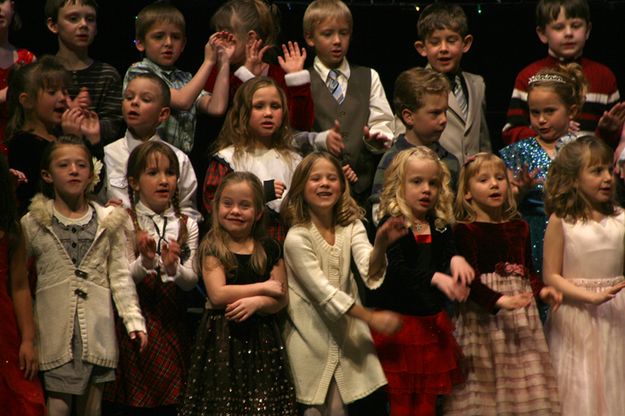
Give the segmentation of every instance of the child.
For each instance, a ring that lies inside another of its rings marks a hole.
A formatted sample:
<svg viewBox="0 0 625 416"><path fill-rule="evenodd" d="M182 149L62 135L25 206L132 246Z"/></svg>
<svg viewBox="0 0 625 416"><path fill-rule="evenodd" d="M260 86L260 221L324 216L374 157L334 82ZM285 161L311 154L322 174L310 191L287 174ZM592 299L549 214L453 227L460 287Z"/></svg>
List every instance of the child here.
<svg viewBox="0 0 625 416"><path fill-rule="evenodd" d="M95 0L46 0L45 11L48 29L58 37L58 50L56 55L64 66L71 74L72 83L68 91L71 98L70 106L97 112L100 123L100 134L101 140L104 145L118 138L122 133L123 122L120 110L121 106L121 77L115 68L109 64L93 60L89 55L89 47L94 41L97 31L97 5Z"/></svg>
<svg viewBox="0 0 625 416"><path fill-rule="evenodd" d="M348 64L346 57L349 47L353 26L352 14L347 6L341 0L316 0L309 4L303 17L303 28L306 44L315 50L314 68L309 68L315 116L314 131L321 132L314 140L317 148L326 149L336 156L345 164L349 164L358 178L352 189L353 195L360 204L364 204L370 194L378 155L383 152L393 137L392 126L393 116L377 72L372 69Z"/></svg>
<svg viewBox="0 0 625 416"><path fill-rule="evenodd" d="M595 137L584 137L563 147L551 165L546 185L545 209L550 216L545 236L544 279L564 294L564 303L550 314L546 327L550 351L558 379L563 415L617 415L625 413L625 398L618 387L625 379L625 350L618 340L625 339L625 329L622 324L622 317L625 312L625 296L621 291L625 286L623 275L624 253L625 213L614 201L614 183L612 175L612 150Z"/></svg>
<svg viewBox="0 0 625 416"><path fill-rule="evenodd" d="M114 369L117 364L118 354L113 315L113 302L127 329L130 338L137 341L136 349L144 350L147 343L145 324L139 305L134 285L129 274L125 248L124 225L128 218L123 208L105 208L87 200L85 194L94 177L91 155L81 139L71 136L63 136L46 148L42 160L42 179L45 184L44 193L35 196L27 214L21 220L28 256L34 256L37 272L36 299L34 303L40 366L42 371L50 415L70 415L74 399L76 399L76 414L99 414L103 383L114 380Z"/></svg>
<svg viewBox="0 0 625 416"><path fill-rule="evenodd" d="M8 154L8 150L5 143L5 131L8 119L8 112L6 104L7 98L7 90L9 73L16 63L21 65L30 63L36 59L33 53L25 49L16 49L9 41L9 35L10 29L18 30L21 26L21 21L16 10L16 6L14 1L2 0L0 3L0 14L3 18L0 22L0 153Z"/></svg>
<svg viewBox="0 0 625 416"><path fill-rule="evenodd" d="M461 221L455 228L456 243L460 254L466 258L478 277L471 282L470 302L460 305L456 335L464 353L467 378L465 383L455 388L445 406L444 412L449 415L560 414L557 386L540 320L533 295L555 306L561 301L562 295L553 288L545 287L532 271L529 232L528 224L519 218L504 163L495 154L479 153L467 161L461 171L455 205L457 218Z"/></svg>
<svg viewBox="0 0 625 416"><path fill-rule="evenodd" d="M43 416L45 412L45 403L42 389L37 376L38 364L31 296L27 273L27 261L23 236L19 225L11 183L12 179L4 155L0 155L0 194L4 195L0 202L0 316L0 363L0 401L7 416ZM0 3L0 8L5 6Z"/></svg>
<svg viewBox="0 0 625 416"><path fill-rule="evenodd" d="M274 79L266 77L256 77L246 82L237 90L232 107L229 111L218 139L218 151L213 155L206 173L204 188L204 207L210 216L212 212L212 206L215 193L224 176L233 171L248 171L256 174L263 183L264 194L267 208L268 235L282 243L286 234L286 229L279 216L281 204L290 187L293 172L302 158L290 149L290 140L291 134L285 94Z"/></svg>
<svg viewBox="0 0 625 416"><path fill-rule="evenodd" d="M544 210L544 183L549 168L557 150L567 142L576 139L569 131L570 122L574 119L583 104L587 85L581 67L575 63L557 68L544 68L531 78L528 84L528 100L530 120L533 129L539 133L535 136L510 145L501 150L500 154L507 167L509 175L513 178L512 183L523 219L528 222L532 244L532 263L537 276L542 278L543 250L543 241L547 220Z"/></svg>
<svg viewBox="0 0 625 416"><path fill-rule="evenodd" d="M443 2L436 2L426 7L418 18L417 27L419 40L415 41L415 48L421 56L427 58L428 64L432 69L445 75L450 80L449 107L447 113L447 125L440 138L440 144L457 158L462 163L473 154L491 149L490 138L485 116L486 107L485 96L485 85L481 76L466 72L461 70L461 60L463 55L470 50L474 37L469 33L466 15L460 6Z"/></svg>
<svg viewBox="0 0 625 416"><path fill-rule="evenodd" d="M615 76L609 68L595 61L582 57L584 46L590 34L591 27L589 6L586 0L540 0L536 7L537 33L540 41L548 46L548 56L532 63L518 73L516 78L509 107L507 113L507 121L502 132L502 140L508 144L537 135L536 131L528 125L528 111L527 102L528 80L543 68L556 66L560 63L573 61L579 63L589 84L583 107L578 111L574 129L579 130L581 134L595 133L614 148L619 141L622 126L625 119L625 103L619 103L619 92Z"/></svg>
<svg viewBox="0 0 625 416"><path fill-rule="evenodd" d="M126 85L122 101L122 114L127 126L126 136L104 147L104 159L108 177L106 187L106 199L129 208L134 201L128 200L129 191L126 176L128 158L131 152L141 143L154 141L163 142L157 131L158 126L170 116L170 90L167 84L158 76L152 73L142 73L137 75ZM195 221L201 221L202 218L196 207L197 179L189 158L184 152L170 145L178 160L179 170L177 189L177 203L183 213Z"/></svg>
<svg viewBox="0 0 625 416"><path fill-rule="evenodd" d="M220 32L212 35L204 49L204 61L195 75L177 69L175 65L186 45L185 20L181 12L169 3L155 2L143 8L139 13L135 23L136 35L135 46L144 56L143 60L132 65L128 70L124 78L124 90L130 80L138 74L149 72L156 74L165 81L170 88L172 113L162 126L161 137L187 154L193 149L197 109L212 115L220 115L225 114L228 98L229 57L232 52L232 37ZM219 65L215 89L209 94L201 90L215 64Z"/></svg>
<svg viewBox="0 0 625 416"><path fill-rule="evenodd" d="M142 310L146 319L150 343L144 352L139 353L130 339L117 332L120 338L120 359L116 374L116 384L106 395L107 400L125 405L124 414L133 414L141 408L162 415L175 413L175 406L182 401L182 395L187 376L188 359L191 336L186 324L184 291L192 290L197 282L197 275L192 266L198 242L198 224L193 220L185 216L177 205L177 183L180 173L177 156L171 146L159 140L150 140L136 147L129 155L127 177L134 230L136 245L132 248L137 257L130 264L131 275L136 285ZM135 78L128 86L139 79Z"/></svg>
<svg viewBox="0 0 625 416"><path fill-rule="evenodd" d="M404 324L400 332L389 337L373 331L374 343L389 383L388 387L391 415L436 415L437 396L451 394L452 385L464 381L460 365L461 350L452 334L453 326L444 306L447 298L453 301L464 301L469 294L468 285L475 274L462 256L457 255L451 228L453 221L453 192L450 186L450 172L435 152L421 145L398 152L387 170L378 216L384 222L390 218L403 217L411 231L387 249L388 266L386 279L378 289L367 293L367 306L392 310L401 314Z"/></svg>
<svg viewBox="0 0 625 416"><path fill-rule="evenodd" d="M275 317L287 304L286 275L279 243L265 237L262 222L264 207L262 183L250 172L234 172L224 178L217 190L213 203L212 227L200 245L197 268L201 270L208 297L191 358L192 363L183 405L178 413L182 416L193 415L296 415L294 390L289 367Z"/></svg>
<svg viewBox="0 0 625 416"><path fill-rule="evenodd" d="M291 190L284 202L284 209L291 228L284 243L289 289L288 318L283 333L293 372L297 398L303 415L346 415L349 404L349 414L387 415L385 400L379 400L379 389L387 383L374 349L368 325L379 332L389 336L401 327L401 319L393 312L373 310L361 306L352 268L356 267L365 284L372 289L379 287L384 279L386 249L407 232L402 219L389 220L378 229L373 248L369 242L362 220L364 214L350 195L349 186L338 160L327 152L313 152L306 157L295 170Z"/></svg>
<svg viewBox="0 0 625 416"><path fill-rule="evenodd" d="M67 101L67 87L71 82L68 73L55 57L45 56L40 60L24 66L13 72L7 95L10 116L6 131L9 149L9 164L11 168L21 171L26 175L27 182L21 184L16 191L18 199L18 214L23 215L26 211L30 200L38 190L40 174L40 162L45 149L55 139L61 127L65 133L79 134L83 133L93 147L99 142L99 130L96 119L84 114L78 109L68 110Z"/></svg>
<svg viewBox="0 0 625 416"><path fill-rule="evenodd" d="M447 151L439 144L439 140L445 128L447 122L448 96L450 90L449 83L445 76L431 69L413 68L401 73L395 81L394 106L399 117L406 128L406 132L398 136L391 147L383 156L378 165L373 182L371 199L373 218L376 223L378 218L376 214L378 204L383 187L385 172L397 154L403 150L418 146L425 146L433 150L446 165L451 174L451 187L455 189L459 167L458 159Z"/></svg>

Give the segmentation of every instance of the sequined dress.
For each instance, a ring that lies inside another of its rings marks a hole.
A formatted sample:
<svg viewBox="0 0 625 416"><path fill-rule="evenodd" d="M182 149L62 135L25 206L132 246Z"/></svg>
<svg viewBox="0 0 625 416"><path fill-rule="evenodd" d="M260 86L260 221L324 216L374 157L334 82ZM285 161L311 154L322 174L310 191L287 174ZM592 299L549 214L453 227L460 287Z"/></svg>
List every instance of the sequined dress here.
<svg viewBox="0 0 625 416"><path fill-rule="evenodd" d="M206 309L199 326L195 343L191 357L191 365L183 404L179 410L179 416L202 415L215 415L243 416L256 415L277 416L297 414L294 388L288 361L274 314L263 316L256 314L242 323L229 322L225 317L223 310ZM280 247L274 240L266 239L262 243L267 255L267 268L263 275L256 274L252 269L250 263L251 256L236 254L238 266L232 274L227 276L228 285L257 283L267 280L273 267L281 257Z"/></svg>

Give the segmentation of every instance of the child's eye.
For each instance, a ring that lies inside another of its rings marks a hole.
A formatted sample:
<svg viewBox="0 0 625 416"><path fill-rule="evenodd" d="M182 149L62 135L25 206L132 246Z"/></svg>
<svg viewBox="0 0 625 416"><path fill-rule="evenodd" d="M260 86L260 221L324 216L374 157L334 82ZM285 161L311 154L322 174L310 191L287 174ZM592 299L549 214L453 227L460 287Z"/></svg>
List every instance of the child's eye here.
<svg viewBox="0 0 625 416"><path fill-rule="evenodd" d="M281 104L277 103L274 103L271 105L272 109L280 109L282 108Z"/></svg>
<svg viewBox="0 0 625 416"><path fill-rule="evenodd" d="M564 29L564 25L562 24L556 24L552 26L552 30L556 31L560 31Z"/></svg>

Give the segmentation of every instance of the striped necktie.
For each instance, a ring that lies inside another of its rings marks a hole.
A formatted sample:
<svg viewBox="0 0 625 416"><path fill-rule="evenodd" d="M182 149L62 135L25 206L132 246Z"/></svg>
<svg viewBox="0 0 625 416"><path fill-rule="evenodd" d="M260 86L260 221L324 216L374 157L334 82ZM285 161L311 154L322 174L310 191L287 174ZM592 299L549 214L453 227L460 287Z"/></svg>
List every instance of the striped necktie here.
<svg viewBox="0 0 625 416"><path fill-rule="evenodd" d="M344 96L341 87L337 79L340 72L334 69L331 69L328 74L327 81L326 79L326 84L330 92L337 102L340 104L344 101Z"/></svg>
<svg viewBox="0 0 625 416"><path fill-rule="evenodd" d="M459 76L455 76L453 83L453 93L463 114L465 120L466 120L468 111L468 105L466 97L462 87L462 84Z"/></svg>

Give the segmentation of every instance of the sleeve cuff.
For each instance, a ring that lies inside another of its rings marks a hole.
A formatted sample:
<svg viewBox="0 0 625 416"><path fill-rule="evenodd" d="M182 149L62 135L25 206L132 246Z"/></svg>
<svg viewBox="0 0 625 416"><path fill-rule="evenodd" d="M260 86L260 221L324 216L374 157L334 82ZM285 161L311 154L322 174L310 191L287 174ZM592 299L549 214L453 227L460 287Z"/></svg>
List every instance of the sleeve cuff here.
<svg viewBox="0 0 625 416"><path fill-rule="evenodd" d="M327 130L317 134L314 138L314 147L317 149L323 150L327 150L327 143L328 130Z"/></svg>
<svg viewBox="0 0 625 416"><path fill-rule="evenodd" d="M245 82L249 80L250 79L255 78L255 75L244 66L240 66L233 74L243 82Z"/></svg>
<svg viewBox="0 0 625 416"><path fill-rule="evenodd" d="M288 87L295 86L299 86L311 83L309 70L301 70L301 71L285 74L285 82Z"/></svg>

